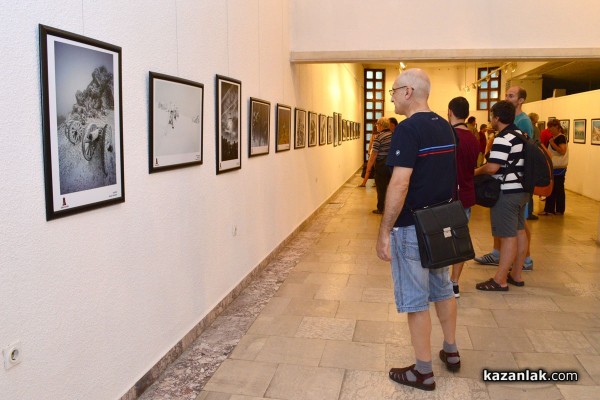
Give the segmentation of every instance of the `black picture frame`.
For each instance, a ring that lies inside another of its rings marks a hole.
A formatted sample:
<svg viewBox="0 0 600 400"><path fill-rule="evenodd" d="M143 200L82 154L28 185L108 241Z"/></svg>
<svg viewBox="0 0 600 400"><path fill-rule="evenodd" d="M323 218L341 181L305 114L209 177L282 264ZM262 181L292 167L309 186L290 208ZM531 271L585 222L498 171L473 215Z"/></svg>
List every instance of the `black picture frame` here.
<svg viewBox="0 0 600 400"><path fill-rule="evenodd" d="M216 74L216 174L242 169L241 154L241 141L242 135L241 128L242 84L240 80Z"/></svg>
<svg viewBox="0 0 600 400"><path fill-rule="evenodd" d="M292 124L291 119L291 107L284 104L279 104L278 102L276 110L276 142L275 151L278 152L286 151L290 150L291 146L291 128Z"/></svg>
<svg viewBox="0 0 600 400"><path fill-rule="evenodd" d="M46 219L50 220L125 201L123 154L122 87L122 54L121 47L76 34L40 24L39 29L41 96L42 104L43 143Z"/></svg>
<svg viewBox="0 0 600 400"><path fill-rule="evenodd" d="M564 120L559 120L559 122L562 128L563 128L563 132L566 138L566 141L569 142L570 132L570 120L566 119L562 119Z"/></svg>
<svg viewBox="0 0 600 400"><path fill-rule="evenodd" d="M251 157L269 154L270 138L270 117L271 103L267 101L252 97L249 99L249 124L248 155Z"/></svg>
<svg viewBox="0 0 600 400"><path fill-rule="evenodd" d="M587 120L585 119L574 119L573 122L574 122L573 127L573 143L584 144L585 144L586 140L586 126Z"/></svg>
<svg viewBox="0 0 600 400"><path fill-rule="evenodd" d="M342 115L341 113L337 113L337 144L339 147L342 143L342 130L343 120Z"/></svg>
<svg viewBox="0 0 600 400"><path fill-rule="evenodd" d="M333 143L334 129L334 118L331 116L327 116L327 144L331 144Z"/></svg>
<svg viewBox="0 0 600 400"><path fill-rule="evenodd" d="M203 124L204 84L160 73L149 71L149 173L153 173L173 169L203 164Z"/></svg>
<svg viewBox="0 0 600 400"><path fill-rule="evenodd" d="M594 145L600 145L600 118L596 119L591 119L590 128L590 132L591 144Z"/></svg>
<svg viewBox="0 0 600 400"><path fill-rule="evenodd" d="M333 114L333 146L336 147L338 146L338 134L339 128L338 130L339 125L338 118L338 114L339 113L335 112Z"/></svg>
<svg viewBox="0 0 600 400"><path fill-rule="evenodd" d="M307 126L308 126L307 132L308 136L308 147L313 147L317 145L318 141L319 124L318 119L318 114L308 111L308 122Z"/></svg>
<svg viewBox="0 0 600 400"><path fill-rule="evenodd" d="M305 109L295 108L295 136L294 147L295 149L302 148L306 147L306 136L307 138L306 126L307 114Z"/></svg>
<svg viewBox="0 0 600 400"><path fill-rule="evenodd" d="M342 122L342 141L344 141L348 140L348 121L345 119L343 119Z"/></svg>
<svg viewBox="0 0 600 400"><path fill-rule="evenodd" d="M327 116L323 114L319 114L319 146L325 145L327 140Z"/></svg>

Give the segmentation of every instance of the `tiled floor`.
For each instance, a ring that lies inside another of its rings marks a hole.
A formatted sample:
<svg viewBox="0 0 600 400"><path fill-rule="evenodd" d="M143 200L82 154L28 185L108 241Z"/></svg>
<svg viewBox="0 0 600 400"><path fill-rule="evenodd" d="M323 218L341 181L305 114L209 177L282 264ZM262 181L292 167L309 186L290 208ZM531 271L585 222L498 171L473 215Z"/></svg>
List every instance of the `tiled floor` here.
<svg viewBox="0 0 600 400"><path fill-rule="evenodd" d="M457 373L447 372L438 359L432 360L438 388L433 392L425 392L398 385L388 379L387 372L391 366L403 366L415 362L405 315L396 313L388 264L377 259L374 249L380 216L371 213L376 201L374 187L355 188L360 179L356 178L341 190L338 194L254 284L203 335L141 399L253 400L264 399L348 400L353 399L507 399L580 400L600 398L600 247L595 243L600 203L568 192L566 215L542 217L530 223L533 236L531 249L535 264L532 272L524 273L526 287L512 287L505 293L477 292L474 283L492 277L495 267L467 263L460 281L457 339L462 358L462 369ZM496 370L515 370L527 368L542 368L548 371L578 371L579 381L574 383L483 383L481 370L485 367ZM492 248L487 209L474 207L470 232L478 256ZM435 316L431 341L434 354L441 345L443 335ZM211 357L211 348L216 347L220 356ZM227 325L236 332L228 334L222 327ZM249 309L255 314L241 315ZM257 290L255 286L271 289Z"/></svg>

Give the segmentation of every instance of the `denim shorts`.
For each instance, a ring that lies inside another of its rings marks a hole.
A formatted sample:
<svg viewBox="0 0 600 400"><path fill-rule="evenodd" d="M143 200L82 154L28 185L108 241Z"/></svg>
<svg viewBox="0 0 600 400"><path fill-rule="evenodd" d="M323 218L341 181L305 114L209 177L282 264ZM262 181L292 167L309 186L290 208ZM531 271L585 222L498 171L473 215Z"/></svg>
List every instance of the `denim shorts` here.
<svg viewBox="0 0 600 400"><path fill-rule="evenodd" d="M434 269L423 268L421 264L417 239L414 225L412 226L400 227L392 229L390 240L390 248L392 261L391 265L396 307L399 312L416 312L428 310L430 302L436 302L445 300L455 297L449 273L449 267Z"/></svg>

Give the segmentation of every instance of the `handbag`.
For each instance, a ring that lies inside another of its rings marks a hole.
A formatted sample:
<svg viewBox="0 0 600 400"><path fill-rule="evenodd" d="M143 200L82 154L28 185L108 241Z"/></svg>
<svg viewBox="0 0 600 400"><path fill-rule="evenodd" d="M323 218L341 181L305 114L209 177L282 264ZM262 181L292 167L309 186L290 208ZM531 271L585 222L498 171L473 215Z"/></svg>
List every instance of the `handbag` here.
<svg viewBox="0 0 600 400"><path fill-rule="evenodd" d="M468 226L468 219L460 200L455 200L451 197L446 201L414 210L411 209L414 218L421 262L423 268L434 269L443 267L473 259L475 255ZM456 134L453 127L453 138L456 149ZM456 169L456 151L454 160ZM456 183L457 193L459 189Z"/></svg>
<svg viewBox="0 0 600 400"><path fill-rule="evenodd" d="M421 262L423 268L436 269L473 259L475 255L468 226L468 219L460 200L449 199L445 202L415 210L413 212Z"/></svg>
<svg viewBox="0 0 600 400"><path fill-rule="evenodd" d="M557 169L562 168L566 168L568 165L569 156L568 155L568 144L565 154L561 155L560 153L553 149L551 145L548 145L548 150L550 151L553 167ZM560 136L559 134L557 137Z"/></svg>
<svg viewBox="0 0 600 400"><path fill-rule="evenodd" d="M481 206L490 208L495 205L500 195L501 189L501 182L490 175L485 174L481 175L474 176L474 185L476 200L476 204Z"/></svg>

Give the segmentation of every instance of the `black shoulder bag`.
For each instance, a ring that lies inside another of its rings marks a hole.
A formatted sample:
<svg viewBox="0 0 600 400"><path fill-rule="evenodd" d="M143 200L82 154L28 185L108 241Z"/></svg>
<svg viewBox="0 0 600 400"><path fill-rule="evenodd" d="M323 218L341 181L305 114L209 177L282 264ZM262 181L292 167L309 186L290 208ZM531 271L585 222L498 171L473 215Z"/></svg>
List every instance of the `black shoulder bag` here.
<svg viewBox="0 0 600 400"><path fill-rule="evenodd" d="M414 218L422 268L434 269L443 267L473 259L475 255L468 226L468 220L461 202L451 196L448 200L412 211ZM453 128L453 138L455 149L454 163L457 174L456 149L456 136ZM457 194L459 189L456 181Z"/></svg>

